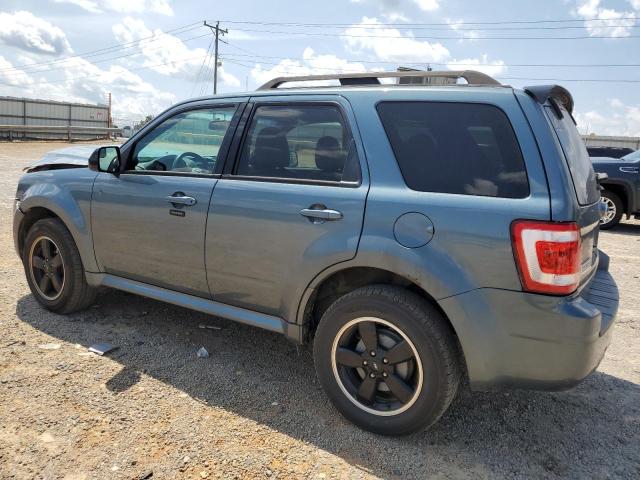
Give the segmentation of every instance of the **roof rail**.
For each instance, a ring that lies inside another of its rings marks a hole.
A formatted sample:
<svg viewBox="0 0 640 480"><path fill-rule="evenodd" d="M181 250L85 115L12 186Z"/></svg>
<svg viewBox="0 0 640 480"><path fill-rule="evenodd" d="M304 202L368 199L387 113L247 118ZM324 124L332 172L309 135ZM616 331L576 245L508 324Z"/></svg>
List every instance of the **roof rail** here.
<svg viewBox="0 0 640 480"><path fill-rule="evenodd" d="M427 79L432 78L439 78L455 80L462 78L466 80L469 85L502 85L497 80L481 72L470 70L463 71L407 71L352 73L320 75L281 77L275 78L259 87L258 90L269 90L278 88L285 83L298 82L332 80L338 80L342 86L365 85L381 85L380 78L407 78L414 77Z"/></svg>

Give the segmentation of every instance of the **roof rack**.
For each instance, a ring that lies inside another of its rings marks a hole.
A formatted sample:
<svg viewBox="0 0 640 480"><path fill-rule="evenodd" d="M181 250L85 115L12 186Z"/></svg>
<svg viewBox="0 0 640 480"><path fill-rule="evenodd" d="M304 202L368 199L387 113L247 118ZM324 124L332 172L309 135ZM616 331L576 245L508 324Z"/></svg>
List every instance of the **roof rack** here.
<svg viewBox="0 0 640 480"><path fill-rule="evenodd" d="M259 87L258 90L269 90L278 88L285 83L315 81L334 80L338 80L341 86L368 85L381 85L380 78L414 78L433 79L438 78L451 80L453 84L460 78L465 79L469 85L502 85L497 80L481 72L470 70L462 71L407 71L352 73L285 77L279 77L273 79Z"/></svg>

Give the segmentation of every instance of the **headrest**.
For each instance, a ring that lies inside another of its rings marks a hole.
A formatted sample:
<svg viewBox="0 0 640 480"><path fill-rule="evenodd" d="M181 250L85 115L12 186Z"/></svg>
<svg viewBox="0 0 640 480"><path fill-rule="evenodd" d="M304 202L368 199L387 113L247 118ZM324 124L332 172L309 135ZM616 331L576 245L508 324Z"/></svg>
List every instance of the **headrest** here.
<svg viewBox="0 0 640 480"><path fill-rule="evenodd" d="M340 148L338 140L330 136L324 136L317 141L315 153L315 161L317 168L324 171L337 173L341 172L344 166L345 158L344 152Z"/></svg>
<svg viewBox="0 0 640 480"><path fill-rule="evenodd" d="M289 145L284 134L274 127L266 127L261 130L257 136L251 163L256 170L271 170L281 168L288 166L290 161L289 154Z"/></svg>

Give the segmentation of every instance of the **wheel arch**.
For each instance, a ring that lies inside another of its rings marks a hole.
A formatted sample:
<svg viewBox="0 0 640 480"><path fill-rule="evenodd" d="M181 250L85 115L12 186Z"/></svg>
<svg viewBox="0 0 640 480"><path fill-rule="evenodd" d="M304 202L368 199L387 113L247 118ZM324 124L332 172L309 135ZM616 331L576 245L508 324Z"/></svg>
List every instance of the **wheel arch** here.
<svg viewBox="0 0 640 480"><path fill-rule="evenodd" d="M632 207L631 206L633 203L633 192L629 185L623 182L607 181L601 183L601 186L606 190L610 191L614 193L619 197L623 204L623 211L627 216L631 214Z"/></svg>
<svg viewBox="0 0 640 480"><path fill-rule="evenodd" d="M448 324L456 342L460 345L455 328L450 320L433 295L417 283L405 276L383 268L358 266L349 266L342 269L329 272L323 277L315 281L313 287L309 287L304 295L299 308L298 322L302 328L302 341L305 342L312 338L321 316L336 299L358 288L374 284L393 285L401 287L413 292L434 306L442 315Z"/></svg>
<svg viewBox="0 0 640 480"><path fill-rule="evenodd" d="M35 207L23 212L24 215L18 229L18 236L17 240L19 253L22 257L24 247L24 243L27 235L32 226L38 221L45 218L55 218L61 220L60 217L51 210L44 207Z"/></svg>
<svg viewBox="0 0 640 480"><path fill-rule="evenodd" d="M23 216L17 230L19 251L22 255L25 239L28 231L37 221L43 218L55 218L61 221L70 233L79 251L85 270L90 271L97 271L97 267L94 253L89 219L72 196L59 190L57 195L38 195L30 196L28 190L19 206Z"/></svg>

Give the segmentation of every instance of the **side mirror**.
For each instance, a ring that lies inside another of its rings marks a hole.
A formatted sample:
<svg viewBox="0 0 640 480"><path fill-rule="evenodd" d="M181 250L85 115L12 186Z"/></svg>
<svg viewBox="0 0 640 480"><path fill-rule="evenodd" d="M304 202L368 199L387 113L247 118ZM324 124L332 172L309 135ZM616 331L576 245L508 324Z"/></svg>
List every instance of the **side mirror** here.
<svg viewBox="0 0 640 480"><path fill-rule="evenodd" d="M118 173L121 163L120 150L118 146L106 146L97 148L91 155L88 163L89 169L98 172Z"/></svg>

